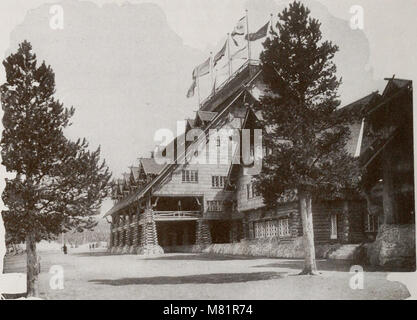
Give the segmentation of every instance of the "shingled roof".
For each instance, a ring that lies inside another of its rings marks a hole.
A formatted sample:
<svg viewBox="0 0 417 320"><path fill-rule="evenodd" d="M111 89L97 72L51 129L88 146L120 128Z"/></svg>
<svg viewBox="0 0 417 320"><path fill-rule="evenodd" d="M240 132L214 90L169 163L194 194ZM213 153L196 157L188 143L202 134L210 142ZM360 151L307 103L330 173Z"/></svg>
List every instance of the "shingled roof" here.
<svg viewBox="0 0 417 320"><path fill-rule="evenodd" d="M339 109L340 110L348 111L352 111L356 113L360 113L365 112L371 107L372 107L372 103L377 99L380 98L378 91L375 91L368 95L349 104Z"/></svg>
<svg viewBox="0 0 417 320"><path fill-rule="evenodd" d="M143 166L146 161L150 165L149 167L153 168L154 172L156 172L156 177L149 183L141 189L137 190L133 193L118 203L113 206L104 216L105 217L111 215L144 196L154 185L160 183L166 176L170 172L178 166L178 163L164 165L160 165L156 164L154 159L150 158L139 158ZM229 109L238 99L243 97L245 90L241 89L235 96L233 100L228 103L224 109L218 113L212 112L215 116L205 129L203 135L206 136L208 131L211 127L216 125L224 116L226 116ZM180 162L184 160L186 154L184 152L177 156L177 161ZM179 137L176 137L172 143L177 141ZM189 146L200 142L196 141ZM185 141L185 139L180 139L180 141ZM143 162L141 161L144 159L148 159ZM146 163L144 167L145 170Z"/></svg>
<svg viewBox="0 0 417 320"><path fill-rule="evenodd" d="M146 174L159 174L162 169L165 166L157 163L156 162L154 158L140 158L139 160L142 166L145 173Z"/></svg>
<svg viewBox="0 0 417 320"><path fill-rule="evenodd" d="M201 121L208 122L212 121L215 117L217 114L217 112L202 111L198 111L197 114Z"/></svg>
<svg viewBox="0 0 417 320"><path fill-rule="evenodd" d="M131 168L130 166L131 172L131 173L136 181L139 177L140 167L132 166Z"/></svg>
<svg viewBox="0 0 417 320"><path fill-rule="evenodd" d="M187 119L187 123L188 125L191 129L195 128L196 124L195 125L195 120L191 119Z"/></svg>

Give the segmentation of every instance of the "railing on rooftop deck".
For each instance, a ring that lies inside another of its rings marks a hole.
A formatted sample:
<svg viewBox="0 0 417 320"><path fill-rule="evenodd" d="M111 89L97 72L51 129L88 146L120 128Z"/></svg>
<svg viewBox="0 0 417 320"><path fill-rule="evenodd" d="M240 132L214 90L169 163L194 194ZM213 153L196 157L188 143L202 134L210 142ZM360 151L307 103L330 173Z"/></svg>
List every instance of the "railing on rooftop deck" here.
<svg viewBox="0 0 417 320"><path fill-rule="evenodd" d="M233 74L224 81L220 86L215 89L215 92L213 92L200 103L200 108L203 106L215 96L220 91L229 84L232 80L236 78L237 75L241 73L244 69L250 65L259 65L259 60L258 60L250 59L252 60L248 60L240 66L237 70L233 72Z"/></svg>

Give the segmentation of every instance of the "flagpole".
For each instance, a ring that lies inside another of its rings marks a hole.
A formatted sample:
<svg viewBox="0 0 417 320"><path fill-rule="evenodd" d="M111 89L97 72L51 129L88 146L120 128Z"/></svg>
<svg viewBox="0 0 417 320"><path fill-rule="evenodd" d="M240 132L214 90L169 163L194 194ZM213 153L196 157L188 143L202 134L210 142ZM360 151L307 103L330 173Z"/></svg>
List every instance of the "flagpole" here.
<svg viewBox="0 0 417 320"><path fill-rule="evenodd" d="M247 36L246 34L247 39L248 55L248 64L250 63L251 55L250 44L249 33L250 35L249 29L248 12L247 8L245 11L246 11L246 19L247 31L246 29Z"/></svg>
<svg viewBox="0 0 417 320"><path fill-rule="evenodd" d="M232 72L232 62L230 54L230 35L231 34L227 33L227 46L228 62L228 75L230 79Z"/></svg>
<svg viewBox="0 0 417 320"><path fill-rule="evenodd" d="M198 108L200 109L201 98L200 97L200 93L199 78L199 71L197 67L197 76L196 80L197 84L198 100Z"/></svg>
<svg viewBox="0 0 417 320"><path fill-rule="evenodd" d="M213 87L214 79L214 70L213 57L213 53L214 52L210 51L210 56L209 67L211 80L211 84Z"/></svg>

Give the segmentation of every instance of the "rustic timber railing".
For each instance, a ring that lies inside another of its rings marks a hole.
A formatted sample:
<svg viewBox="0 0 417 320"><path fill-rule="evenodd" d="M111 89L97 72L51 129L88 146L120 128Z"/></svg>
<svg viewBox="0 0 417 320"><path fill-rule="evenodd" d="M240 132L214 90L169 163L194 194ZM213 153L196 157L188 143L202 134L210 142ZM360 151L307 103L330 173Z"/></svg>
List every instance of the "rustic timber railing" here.
<svg viewBox="0 0 417 320"><path fill-rule="evenodd" d="M180 221L189 220L196 220L202 217L202 215L200 211L154 211L154 220L157 221L165 221L163 220L171 221L176 220Z"/></svg>

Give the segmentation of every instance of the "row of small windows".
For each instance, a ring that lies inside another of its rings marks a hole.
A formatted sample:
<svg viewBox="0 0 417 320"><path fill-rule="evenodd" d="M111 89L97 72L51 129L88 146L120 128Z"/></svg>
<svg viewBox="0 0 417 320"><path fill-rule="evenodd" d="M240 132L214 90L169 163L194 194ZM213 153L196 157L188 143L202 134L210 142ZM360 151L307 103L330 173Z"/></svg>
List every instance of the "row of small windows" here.
<svg viewBox="0 0 417 320"><path fill-rule="evenodd" d="M196 170L182 170L182 182L191 183L198 183L198 171Z"/></svg>
<svg viewBox="0 0 417 320"><path fill-rule="evenodd" d="M246 189L247 199L251 199L257 197L261 195L259 191L258 191L256 187L253 183L250 183L246 185Z"/></svg>
<svg viewBox="0 0 417 320"><path fill-rule="evenodd" d="M224 188L225 184L226 178L225 176L212 176L212 187L217 188Z"/></svg>
<svg viewBox="0 0 417 320"><path fill-rule="evenodd" d="M250 224L249 228L250 236L257 239L263 238L278 237L276 236L282 237L286 237L290 236L289 218L282 218L277 220L257 221Z"/></svg>
<svg viewBox="0 0 417 320"><path fill-rule="evenodd" d="M366 218L365 227L365 231L368 232L378 232L379 224L378 216L376 215L374 215L368 214Z"/></svg>
<svg viewBox="0 0 417 320"><path fill-rule="evenodd" d="M198 183L198 170L182 170L182 182L191 183ZM226 176L212 176L212 187L217 188L224 188L226 181Z"/></svg>
<svg viewBox="0 0 417 320"><path fill-rule="evenodd" d="M207 205L208 211L216 212L220 212L224 210L224 205L223 201L217 200L210 200L212 201L207 201Z"/></svg>

